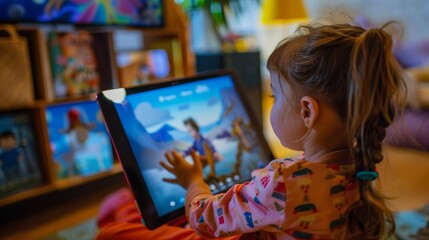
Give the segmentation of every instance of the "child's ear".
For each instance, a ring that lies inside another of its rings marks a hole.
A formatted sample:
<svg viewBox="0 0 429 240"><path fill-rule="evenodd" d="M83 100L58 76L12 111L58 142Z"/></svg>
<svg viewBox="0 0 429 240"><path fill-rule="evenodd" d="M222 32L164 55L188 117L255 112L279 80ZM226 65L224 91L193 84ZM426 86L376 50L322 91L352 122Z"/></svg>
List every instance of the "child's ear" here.
<svg viewBox="0 0 429 240"><path fill-rule="evenodd" d="M305 96L301 98L301 116L306 127L309 128L313 127L313 126L317 119L319 114L319 110L317 101L313 98L309 96Z"/></svg>

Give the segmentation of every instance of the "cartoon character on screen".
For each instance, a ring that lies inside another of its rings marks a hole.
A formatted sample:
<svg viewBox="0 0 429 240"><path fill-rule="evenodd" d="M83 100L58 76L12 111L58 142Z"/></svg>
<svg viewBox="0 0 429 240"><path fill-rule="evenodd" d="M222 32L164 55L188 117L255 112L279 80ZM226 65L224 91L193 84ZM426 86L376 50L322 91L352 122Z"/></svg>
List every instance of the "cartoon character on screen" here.
<svg viewBox="0 0 429 240"><path fill-rule="evenodd" d="M188 148L184 153L187 157L190 153L192 149L198 152L200 156L200 160L202 161L203 165L212 164L208 162L207 154L204 145L207 144L206 149L210 149L211 154L213 154L214 161L217 162L223 159L222 155L219 154L216 150L212 143L201 135L199 126L193 118L188 118L184 120L184 124L187 129L188 133L193 137L194 141L191 147Z"/></svg>
<svg viewBox="0 0 429 240"><path fill-rule="evenodd" d="M17 142L16 135L10 130L8 130L3 132L0 136L0 166L1 170L0 177L0 183L7 185L14 184L15 182L20 180L21 172L22 167L24 163L24 153L22 148Z"/></svg>
<svg viewBox="0 0 429 240"><path fill-rule="evenodd" d="M62 131L67 135L67 139L69 146L69 151L62 156L67 165L67 176L84 175L88 175L96 173L102 170L106 170L109 166L106 166L106 159L111 159L108 155L112 151L110 151L108 139L103 134L90 131L95 127L95 123L89 123L87 124L82 121L82 116L78 109L70 109L67 114L69 125L68 129Z"/></svg>

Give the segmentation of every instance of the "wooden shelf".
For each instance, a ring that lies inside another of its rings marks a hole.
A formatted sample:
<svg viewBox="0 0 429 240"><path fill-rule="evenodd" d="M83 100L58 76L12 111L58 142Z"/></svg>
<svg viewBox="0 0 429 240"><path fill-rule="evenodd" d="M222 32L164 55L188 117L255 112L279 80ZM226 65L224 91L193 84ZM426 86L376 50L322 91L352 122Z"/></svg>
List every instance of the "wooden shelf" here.
<svg viewBox="0 0 429 240"><path fill-rule="evenodd" d="M17 202L21 201L25 199L33 198L53 191L56 190L55 186L46 184L41 186L23 191L6 197L1 199L0 200L0 207L1 207Z"/></svg>
<svg viewBox="0 0 429 240"><path fill-rule="evenodd" d="M24 190L0 199L0 238L8 239L8 236L19 236L11 239L37 239L45 233L52 231L56 228L53 223L58 223L68 218L69 220L83 209L90 207L92 211L84 216L93 217L97 214L98 206L105 197L121 188L128 186L120 164L116 162L112 170L89 176L57 180L55 167L52 157L48 133L45 109L51 105L64 104L82 101L95 100L96 93L78 97L55 98L54 93L54 88L47 44L47 32L56 28L31 26L27 29L20 29L29 36L31 41L30 48L34 50L32 54L32 60L34 69L32 81L37 87L35 91L35 101L29 106L17 106L12 109L2 109L0 112L28 111L33 117L34 133L37 138L36 146L38 159L42 173L43 184L33 188ZM165 24L163 28L151 29L141 29L144 43L148 49L163 48L168 52L170 64L173 70L173 77L190 76L195 74L195 58L190 46L190 34L188 20L185 12L172 0L163 0L165 11ZM113 73L115 73L115 62L111 61ZM114 60L114 53L113 49L109 52ZM63 227L66 225L60 223L55 226ZM105 29L111 33L112 29ZM111 85L117 87L115 82ZM117 80L112 76L113 81Z"/></svg>
<svg viewBox="0 0 429 240"><path fill-rule="evenodd" d="M36 93L37 100L29 106L18 107L13 109L0 110L0 112L12 112L20 109L27 110L34 116L34 133L38 140L36 148L38 152L39 163L42 173L43 185L14 194L0 199L0 210L2 213L12 212L12 208L18 209L21 215L28 216L33 211L39 210L27 203L37 201L41 205L46 202L64 198L63 194L67 192L71 195L74 192L78 192L76 195L84 194L95 190L101 192L114 187L116 185L102 187L99 189L93 187L104 182L112 181L114 179L122 178L122 169L119 163L115 164L112 170L94 175L85 177L75 177L63 180L56 180L56 172L52 157L49 142L48 130L46 124L46 114L45 109L51 105L62 104L91 100L95 100L96 93L83 96L62 98L55 98L54 96L50 64L45 32L40 28L33 32L31 31L27 34L32 34L34 42L31 47L37 50L35 53L37 65L32 66L39 70L34 73L33 80L34 84L38 86ZM190 44L188 20L184 11L172 0L164 0L165 14L165 25L163 28L151 29L142 29L144 41L148 44L147 48L165 47L167 52L169 51L170 63L173 69L174 77L189 76L195 74L195 64L194 56L190 48ZM25 210L21 210L18 206L25 206ZM109 52L114 56L114 51Z"/></svg>
<svg viewBox="0 0 429 240"><path fill-rule="evenodd" d="M96 101L96 94L98 93L93 93L89 94L80 96L70 96L62 98L58 98L53 100L45 101L41 100L37 100L40 102L45 104L43 105L52 105L64 103L70 103L82 101Z"/></svg>
<svg viewBox="0 0 429 240"><path fill-rule="evenodd" d="M79 220L69 218L72 216L76 217L76 213L81 212L89 207L92 209L91 214L87 215L86 218L97 216L98 209L100 204L105 197L121 188L128 187L124 175L120 172L113 172L103 177L96 177L89 180L82 184L78 184L70 185L66 188L60 189L52 185L53 189L47 189L43 194L40 190L36 190L37 194L32 196L31 198L27 197L16 202L0 207L0 239L36 239L64 227L64 219L74 220L76 224ZM40 234L44 227L44 234Z"/></svg>
<svg viewBox="0 0 429 240"><path fill-rule="evenodd" d="M165 29L161 31L156 29L144 29L146 30L142 30L145 37L173 37L177 38L180 33L180 30L174 29Z"/></svg>
<svg viewBox="0 0 429 240"><path fill-rule="evenodd" d="M57 191L62 191L71 188L86 184L114 175L122 174L122 168L120 164L116 163L111 170L103 172L90 176L80 176L62 180L54 181L56 182L46 184L14 194L1 199L0 200L0 208L8 205L28 199L38 197L50 193Z"/></svg>
<svg viewBox="0 0 429 240"><path fill-rule="evenodd" d="M73 187L84 184L104 178L108 176L120 173L122 173L122 168L118 162L117 164L115 164L111 170L104 172L99 173L95 175L89 176L78 176L62 180L57 181L53 184L57 190L61 190Z"/></svg>

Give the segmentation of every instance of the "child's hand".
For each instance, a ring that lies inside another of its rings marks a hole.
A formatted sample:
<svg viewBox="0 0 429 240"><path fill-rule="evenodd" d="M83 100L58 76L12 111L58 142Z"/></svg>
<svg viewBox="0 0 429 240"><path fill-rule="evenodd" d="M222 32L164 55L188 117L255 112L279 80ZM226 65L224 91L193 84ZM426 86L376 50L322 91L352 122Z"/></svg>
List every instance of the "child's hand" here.
<svg viewBox="0 0 429 240"><path fill-rule="evenodd" d="M165 155L166 158L170 164L170 166L164 162L160 162L161 166L176 176L176 179L168 179L164 178L163 181L178 184L186 189L189 187L192 182L197 181L203 181L203 173L201 163L199 157L195 151L191 150L190 154L193 160L193 164L188 163L177 151L174 150L170 153L166 152Z"/></svg>

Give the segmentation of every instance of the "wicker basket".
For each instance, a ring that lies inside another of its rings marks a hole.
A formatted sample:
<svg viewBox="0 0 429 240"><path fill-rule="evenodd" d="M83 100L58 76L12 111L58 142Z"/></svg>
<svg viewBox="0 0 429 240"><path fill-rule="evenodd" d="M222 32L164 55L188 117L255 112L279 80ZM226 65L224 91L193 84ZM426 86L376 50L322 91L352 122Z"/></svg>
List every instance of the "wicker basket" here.
<svg viewBox="0 0 429 240"><path fill-rule="evenodd" d="M19 37L14 27L10 25L0 25L0 31L5 31L10 35L6 37L0 37L0 109L8 109L28 106L34 103L34 95L29 54L26 39Z"/></svg>

